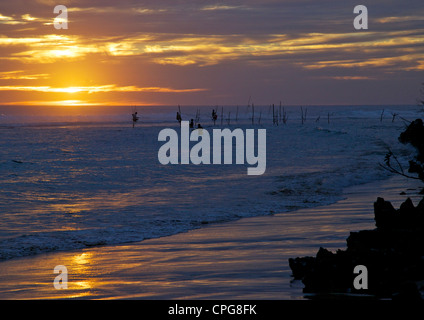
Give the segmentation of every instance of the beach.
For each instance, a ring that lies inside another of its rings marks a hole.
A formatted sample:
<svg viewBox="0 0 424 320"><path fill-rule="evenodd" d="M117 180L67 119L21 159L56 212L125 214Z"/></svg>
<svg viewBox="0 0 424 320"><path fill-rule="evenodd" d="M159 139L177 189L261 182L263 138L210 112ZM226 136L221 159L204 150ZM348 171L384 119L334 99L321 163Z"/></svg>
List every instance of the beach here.
<svg viewBox="0 0 424 320"><path fill-rule="evenodd" d="M397 207L409 196L418 204L419 182L391 174L381 167L389 146L405 168L414 150L412 146L402 144L397 140L404 127L403 121L380 117L381 107L317 106L309 109L308 117L315 120L302 123L293 120L283 125L273 125L269 107L262 107L262 123L250 124L250 108L239 114L239 122L219 124L218 128L266 130L266 171L261 175L249 176L247 164L186 164L164 165L157 160L162 144L157 135L165 128L173 129L178 136L181 127L168 119L175 109L162 107L134 127L122 119L126 108L118 108L107 120L95 122L50 123L48 119L29 118L23 123L17 123L11 112L8 122L2 123L0 148L0 299L276 299L289 300L304 299L301 282L292 280L288 259L315 255L321 247L333 250L345 248L349 232L374 228L373 204L377 197L383 197ZM59 274L53 273L56 266L66 266L69 286L61 291L54 288L53 282ZM420 111L414 106L400 107L385 111L402 113L405 117L415 118ZM199 108L184 108L181 113L185 119L193 116ZM212 133L215 127L211 121L203 117L205 130ZM286 108L289 116L294 117L299 111L297 107ZM331 122L319 120L324 114L331 114ZM210 110L204 106L202 114Z"/></svg>
<svg viewBox="0 0 424 320"><path fill-rule="evenodd" d="M170 236L123 245L95 247L79 250L49 253L0 262L0 299L191 299L268 299L291 300L305 299L300 281L293 281L287 259L302 256L314 256L321 246L331 250L344 249L349 232L375 228L373 210L373 203L378 196L392 202L396 209L409 196L416 205L421 198L418 194L420 183L396 176L389 179L347 188L343 194L345 199L330 205L261 217L251 217L225 223L218 223ZM53 281L56 276L52 271L56 265L65 265L68 270L68 288L60 290L54 288Z"/></svg>

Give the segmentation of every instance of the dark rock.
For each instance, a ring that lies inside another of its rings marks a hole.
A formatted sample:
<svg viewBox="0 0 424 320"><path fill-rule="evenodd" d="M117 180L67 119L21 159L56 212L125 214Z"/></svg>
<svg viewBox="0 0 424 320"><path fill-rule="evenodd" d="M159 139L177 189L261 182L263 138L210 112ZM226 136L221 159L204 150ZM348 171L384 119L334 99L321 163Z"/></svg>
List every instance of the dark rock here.
<svg viewBox="0 0 424 320"><path fill-rule="evenodd" d="M417 215L419 216L424 215L424 197L419 203L416 208Z"/></svg>
<svg viewBox="0 0 424 320"><path fill-rule="evenodd" d="M406 201L402 203L399 210L401 215L406 214L406 215L410 213L415 211L415 208L411 199L408 197Z"/></svg>
<svg viewBox="0 0 424 320"><path fill-rule="evenodd" d="M294 259L292 258L289 259L289 265L292 270L292 274L294 278L295 279L299 280L303 279L304 276L311 271L313 267L315 262L315 258L313 257L306 257L300 258L298 257Z"/></svg>
<svg viewBox="0 0 424 320"><path fill-rule="evenodd" d="M394 225L396 221L397 216L397 212L394 208L390 202L386 201L382 198L378 197L376 202L374 204L374 209L375 217L374 217L376 224L377 227L390 227Z"/></svg>
<svg viewBox="0 0 424 320"><path fill-rule="evenodd" d="M356 232L351 232L346 240L347 246L346 250L339 250L335 253L321 247L315 257L289 259L289 264L293 272L293 276L304 283L304 293L324 294L323 296L334 293L364 293L373 295L378 298L389 298L401 300L418 300L422 298L419 284L424 284L424 197L415 208L410 197L396 210L391 203L380 197L374 204L374 216L376 228L372 230L363 230ZM414 160L409 162L409 172L418 174L418 179L424 180L424 124L420 118L411 123L405 131L399 136L399 141L403 143L409 143L417 149L418 153ZM353 288L354 275L353 270L358 265L366 266L368 273L368 289L358 291ZM424 188L420 193L424 195Z"/></svg>
<svg viewBox="0 0 424 320"><path fill-rule="evenodd" d="M399 292L393 295L393 300L408 301L418 301L422 300L421 294L416 283L414 282L409 281L401 284L400 287Z"/></svg>
<svg viewBox="0 0 424 320"><path fill-rule="evenodd" d="M339 250L335 253L321 247L315 257L309 257L289 259L289 264L295 279L301 279L305 286L304 293L326 294L331 293L362 293L371 294L381 298L406 299L417 299L421 297L416 283L424 280L424 199L415 207L409 198L401 205L399 210L394 209L390 202L379 197L374 204L377 228L370 230L363 230L356 232L351 232L347 240L347 250ZM368 268L369 288L364 292L356 290L353 286L354 275L353 271L356 265L363 265Z"/></svg>
<svg viewBox="0 0 424 320"><path fill-rule="evenodd" d="M400 208L398 211L398 223L403 226L407 226L411 225L412 226L417 222L416 211L416 210L411 199L410 200L409 196L405 202L401 204Z"/></svg>

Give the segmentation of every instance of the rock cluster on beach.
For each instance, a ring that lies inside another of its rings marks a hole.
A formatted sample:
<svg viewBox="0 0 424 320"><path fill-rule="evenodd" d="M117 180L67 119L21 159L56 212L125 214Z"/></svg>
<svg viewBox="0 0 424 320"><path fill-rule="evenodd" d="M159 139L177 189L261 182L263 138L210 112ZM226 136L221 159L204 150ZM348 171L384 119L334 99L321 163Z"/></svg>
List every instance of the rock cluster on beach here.
<svg viewBox="0 0 424 320"><path fill-rule="evenodd" d="M353 293L370 295L381 298L402 298L421 299L420 291L424 285L424 199L415 207L409 197L397 210L387 201L379 197L374 204L376 228L372 230L364 230L357 232L351 232L347 240L347 250L338 250L335 254L321 247L315 257L308 257L289 259L289 264L295 279L300 279L304 284L304 293L328 294L341 293ZM356 276L353 271L357 265L364 265L368 270L368 289L356 290L353 283Z"/></svg>
<svg viewBox="0 0 424 320"><path fill-rule="evenodd" d="M374 216L376 228L372 230L364 230L357 232L351 232L347 240L347 250L339 250L334 253L321 247L315 257L306 257L290 258L289 263L294 279L302 280L304 287L303 292L315 294L314 297L328 297L329 293L333 298L335 294L356 294L369 297L416 300L422 300L424 296L424 197L416 207L409 198L402 204L399 209L395 209L390 202L378 197L374 205ZM409 172L418 173L418 178L424 181L424 125L420 118L411 123L398 139L402 143L410 143L418 150L418 155L410 163ZM358 265L367 267L367 288L355 289L354 280L358 275L353 272Z"/></svg>

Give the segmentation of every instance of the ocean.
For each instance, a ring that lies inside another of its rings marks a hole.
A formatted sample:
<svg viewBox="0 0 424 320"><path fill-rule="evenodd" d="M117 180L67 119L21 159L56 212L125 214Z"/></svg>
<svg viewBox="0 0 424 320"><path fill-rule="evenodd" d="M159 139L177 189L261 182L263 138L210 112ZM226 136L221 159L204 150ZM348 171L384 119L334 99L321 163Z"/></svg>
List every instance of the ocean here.
<svg viewBox="0 0 424 320"><path fill-rule="evenodd" d="M0 110L0 260L4 260L47 252L79 249L93 246L123 244L151 238L163 237L220 222L232 221L240 218L290 212L300 209L327 205L342 200L344 188L388 178L392 175L380 166L390 147L405 168L415 151L412 147L398 142L399 135L409 122L424 115L419 106L303 106L304 122L300 106L284 106L287 118L286 124L278 106L240 106L209 107L205 106L181 106L183 120L198 119L206 131L216 128L266 129L267 147L266 171L263 175L251 176L246 174L247 165L162 165L158 160L158 152L163 142L158 141L158 133L165 128L180 129L176 118L177 106L163 107L30 107L2 106ZM141 118L133 129L131 114L136 109ZM219 112L215 126L211 117L212 108ZM273 123L273 114L278 123Z"/></svg>

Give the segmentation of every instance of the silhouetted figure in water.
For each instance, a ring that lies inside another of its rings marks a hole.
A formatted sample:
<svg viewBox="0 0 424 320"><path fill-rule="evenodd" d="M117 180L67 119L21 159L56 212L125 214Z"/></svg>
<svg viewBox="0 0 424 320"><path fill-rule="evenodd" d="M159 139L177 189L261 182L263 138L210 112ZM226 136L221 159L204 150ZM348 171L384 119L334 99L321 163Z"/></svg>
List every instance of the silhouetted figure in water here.
<svg viewBox="0 0 424 320"><path fill-rule="evenodd" d="M133 122L133 129L135 125L135 124L139 119L138 114L137 112L136 112L132 114Z"/></svg>
<svg viewBox="0 0 424 320"><path fill-rule="evenodd" d="M214 126L217 119L217 114L215 110L213 108L212 113L212 118L214 122Z"/></svg>
<svg viewBox="0 0 424 320"><path fill-rule="evenodd" d="M180 124L181 125L182 118L180 112L177 112L176 118Z"/></svg>
<svg viewBox="0 0 424 320"><path fill-rule="evenodd" d="M190 128L194 128L194 121L192 118L189 125Z"/></svg>
<svg viewBox="0 0 424 320"><path fill-rule="evenodd" d="M203 128L199 122L198 127L198 129L203 129Z"/></svg>

